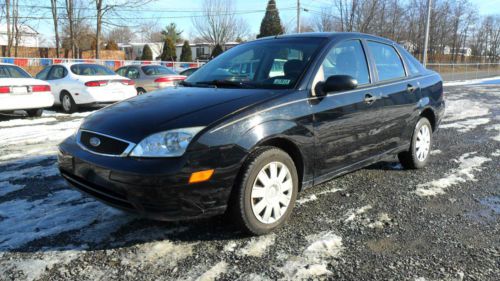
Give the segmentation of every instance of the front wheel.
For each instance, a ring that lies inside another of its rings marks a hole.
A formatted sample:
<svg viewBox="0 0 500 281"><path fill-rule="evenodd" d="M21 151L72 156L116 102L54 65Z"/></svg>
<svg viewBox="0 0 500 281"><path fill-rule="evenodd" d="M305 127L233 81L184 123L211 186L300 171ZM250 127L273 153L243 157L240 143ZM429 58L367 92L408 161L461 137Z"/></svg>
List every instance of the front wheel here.
<svg viewBox="0 0 500 281"><path fill-rule="evenodd" d="M423 117L417 122L412 136L411 143L409 151L406 151L399 154L398 157L403 167L407 169L416 169L423 168L428 162L432 145L432 127L428 119Z"/></svg>
<svg viewBox="0 0 500 281"><path fill-rule="evenodd" d="M278 148L267 147L258 150L249 157L243 168L243 173L239 181L235 187L235 195L230 203L232 208L231 211L236 221L246 232L256 235L260 235L268 233L282 226L290 216L294 207L298 189L298 177L296 168L293 161L288 154Z"/></svg>

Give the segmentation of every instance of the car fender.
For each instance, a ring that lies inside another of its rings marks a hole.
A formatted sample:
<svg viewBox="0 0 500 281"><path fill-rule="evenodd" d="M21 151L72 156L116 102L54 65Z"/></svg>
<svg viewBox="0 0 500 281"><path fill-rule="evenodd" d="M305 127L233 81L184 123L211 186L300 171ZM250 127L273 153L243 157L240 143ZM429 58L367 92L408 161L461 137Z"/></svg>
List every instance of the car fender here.
<svg viewBox="0 0 500 281"><path fill-rule="evenodd" d="M288 120L270 120L256 125L251 128L244 133L239 138L236 143L241 147L249 151L253 149L260 144L263 143L272 138L284 138L288 139L292 141L289 136L290 132L288 131L293 130L307 130L295 122Z"/></svg>

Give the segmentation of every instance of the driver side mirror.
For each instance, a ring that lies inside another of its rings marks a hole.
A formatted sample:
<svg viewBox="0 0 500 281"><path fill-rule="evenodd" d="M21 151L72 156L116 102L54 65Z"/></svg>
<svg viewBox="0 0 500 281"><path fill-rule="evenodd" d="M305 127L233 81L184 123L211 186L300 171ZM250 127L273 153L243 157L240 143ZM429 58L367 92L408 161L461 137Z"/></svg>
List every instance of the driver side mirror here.
<svg viewBox="0 0 500 281"><path fill-rule="evenodd" d="M315 87L315 91L317 96L324 96L330 92L334 92L352 90L357 88L358 84L357 80L351 76L347 75L335 75L328 77L326 81L317 83Z"/></svg>

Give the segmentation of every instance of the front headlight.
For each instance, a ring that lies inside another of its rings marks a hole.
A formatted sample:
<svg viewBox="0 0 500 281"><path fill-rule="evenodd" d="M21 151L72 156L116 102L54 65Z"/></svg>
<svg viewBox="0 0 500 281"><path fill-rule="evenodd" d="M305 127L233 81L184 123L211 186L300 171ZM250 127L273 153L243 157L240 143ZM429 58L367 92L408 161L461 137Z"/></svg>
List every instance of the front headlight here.
<svg viewBox="0 0 500 281"><path fill-rule="evenodd" d="M130 155L134 157L178 157L183 155L187 147L195 135L205 127L191 127L193 128L176 129L158 133L151 135L142 140L133 150Z"/></svg>

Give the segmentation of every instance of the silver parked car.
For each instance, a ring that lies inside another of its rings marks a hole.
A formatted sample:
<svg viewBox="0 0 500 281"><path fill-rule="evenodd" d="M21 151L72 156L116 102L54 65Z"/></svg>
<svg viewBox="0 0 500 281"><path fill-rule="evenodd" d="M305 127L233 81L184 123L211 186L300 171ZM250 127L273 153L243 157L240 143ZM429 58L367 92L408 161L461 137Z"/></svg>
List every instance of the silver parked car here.
<svg viewBox="0 0 500 281"><path fill-rule="evenodd" d="M136 85L137 92L139 95L148 92L163 88L176 86L179 82L184 80L186 76L178 74L172 70L164 66L158 65L132 65L119 68L116 72L117 74L130 79L134 81Z"/></svg>

